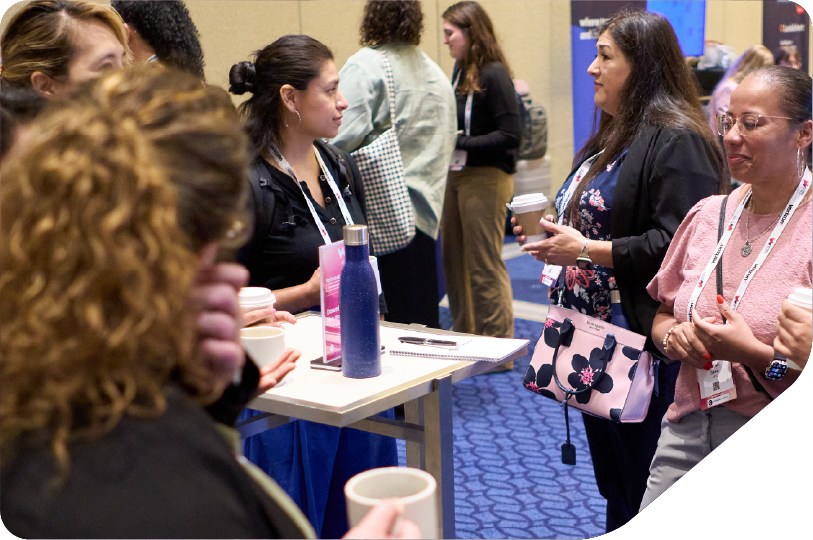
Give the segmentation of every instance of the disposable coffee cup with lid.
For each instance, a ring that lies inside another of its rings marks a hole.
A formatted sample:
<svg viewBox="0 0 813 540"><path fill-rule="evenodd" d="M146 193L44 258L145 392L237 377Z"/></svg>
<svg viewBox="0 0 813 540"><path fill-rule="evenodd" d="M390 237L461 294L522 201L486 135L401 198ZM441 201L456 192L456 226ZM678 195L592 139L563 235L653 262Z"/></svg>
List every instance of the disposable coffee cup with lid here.
<svg viewBox="0 0 813 540"><path fill-rule="evenodd" d="M813 311L813 291L809 288L797 287L788 298L790 302L800 307Z"/></svg>
<svg viewBox="0 0 813 540"><path fill-rule="evenodd" d="M275 295L270 289L261 287L244 287L239 290L238 299L241 315L243 315L251 311L274 306L276 299Z"/></svg>
<svg viewBox="0 0 813 540"><path fill-rule="evenodd" d="M547 234L540 222L542 220L549 201L545 195L541 193L533 193L514 197L511 203L507 205L512 211L517 221L517 225L521 225L529 243L543 240L547 238Z"/></svg>

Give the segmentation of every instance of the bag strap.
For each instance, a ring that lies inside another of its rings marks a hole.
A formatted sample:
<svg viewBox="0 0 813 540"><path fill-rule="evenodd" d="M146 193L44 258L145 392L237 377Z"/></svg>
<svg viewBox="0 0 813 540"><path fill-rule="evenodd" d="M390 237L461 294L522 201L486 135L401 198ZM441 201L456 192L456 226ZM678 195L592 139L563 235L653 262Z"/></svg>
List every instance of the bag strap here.
<svg viewBox="0 0 813 540"><path fill-rule="evenodd" d="M395 102L394 79L391 65L387 55L384 51L379 51L382 57L385 70L385 78L387 89L390 115L392 128L397 132L397 123L395 117Z"/></svg>
<svg viewBox="0 0 813 540"><path fill-rule="evenodd" d="M743 364L747 374L752 384L757 391L764 394L772 401L772 397L759 381L750 367ZM725 226L725 216L727 203L730 196L727 196L722 202L721 206L718 230L718 243L723 234ZM717 288L717 294L723 296L723 283L722 256L716 268Z"/></svg>
<svg viewBox="0 0 813 540"><path fill-rule="evenodd" d="M317 140L315 143L317 147L327 155L329 160L333 162L338 170L339 177L345 178L353 194L361 209L365 224L367 221L367 210L365 200L363 183L357 179L354 166L350 162L351 156L338 148L321 140Z"/></svg>

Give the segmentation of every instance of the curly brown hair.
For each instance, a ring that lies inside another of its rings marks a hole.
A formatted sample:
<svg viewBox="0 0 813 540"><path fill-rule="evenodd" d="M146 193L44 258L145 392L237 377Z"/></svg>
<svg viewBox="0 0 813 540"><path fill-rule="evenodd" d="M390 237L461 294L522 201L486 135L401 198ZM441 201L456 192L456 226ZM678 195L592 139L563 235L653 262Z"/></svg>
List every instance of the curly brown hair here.
<svg viewBox="0 0 813 540"><path fill-rule="evenodd" d="M361 36L360 45L365 46L377 46L392 43L404 43L419 46L423 29L423 15L419 0L369 0L364 7L364 15L360 30Z"/></svg>
<svg viewBox="0 0 813 540"><path fill-rule="evenodd" d="M0 189L0 254L3 270L0 280L0 434L3 464L8 463L21 443L30 438L51 447L62 473L67 473L71 440L98 437L115 427L124 415L156 417L165 411L165 385L178 383L202 404L214 400L215 381L193 352L194 336L188 303L196 266L195 243L216 240L245 201L245 177L235 173L248 167L248 142L228 95L205 88L193 76L179 76L157 68L144 68L137 77L131 72L114 73L99 81L86 98L55 106L32 126L32 136L13 150L15 156L4 164ZM184 208L178 206L185 189L176 187L171 158L185 165L210 152L197 166L186 169L190 185L206 167L219 171L200 184L214 186L215 176L228 187L216 192L229 195L219 203L231 209L208 216L215 224L194 243L182 229ZM196 80L194 88L182 77Z"/></svg>

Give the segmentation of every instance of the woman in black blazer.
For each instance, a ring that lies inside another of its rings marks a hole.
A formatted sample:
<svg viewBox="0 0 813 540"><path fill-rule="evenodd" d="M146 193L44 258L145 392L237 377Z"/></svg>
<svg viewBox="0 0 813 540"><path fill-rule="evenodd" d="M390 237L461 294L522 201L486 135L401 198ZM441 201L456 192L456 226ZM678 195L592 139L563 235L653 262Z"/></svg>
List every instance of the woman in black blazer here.
<svg viewBox="0 0 813 540"><path fill-rule="evenodd" d="M721 150L709 128L672 27L665 18L651 13L631 11L616 15L601 26L596 58L587 71L595 80L595 103L601 111L599 126L574 160L574 170L556 197L557 212L565 217L561 226L543 220L552 238L522 247L540 261L563 266L564 277L551 291L552 301L558 301L561 292L564 306L616 324L620 322L612 319L612 290L617 288L626 324L632 331L648 336L646 350L657 353L649 335L658 305L644 289L660 267L671 240L682 220L695 203L720 191L725 170ZM583 414L599 491L607 500L607 532L620 527L636 515L646 487L649 466L657 444L661 420L673 398L677 366L661 366L647 418L640 424L621 424ZM592 260L593 268L577 268L576 258ZM525 241L521 227L514 227L520 243Z"/></svg>

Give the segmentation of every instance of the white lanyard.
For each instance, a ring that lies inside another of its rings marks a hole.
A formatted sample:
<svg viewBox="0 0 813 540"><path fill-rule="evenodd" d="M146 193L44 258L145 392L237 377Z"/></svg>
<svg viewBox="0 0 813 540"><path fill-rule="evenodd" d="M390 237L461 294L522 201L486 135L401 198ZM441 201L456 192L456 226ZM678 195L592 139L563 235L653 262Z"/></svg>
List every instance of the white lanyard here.
<svg viewBox="0 0 813 540"><path fill-rule="evenodd" d="M745 274L730 304L732 311L736 310L754 276L761 267L802 200L808 192L811 182L811 171L807 169L797 189L784 210L781 217L772 232L759 255L754 263ZM751 197L750 189L736 209L716 247L715 251L705 269L701 275L690 299L687 309L687 321L692 322L692 312L701 293L715 269L721 258L725 248L744 209Z"/></svg>
<svg viewBox="0 0 813 540"><path fill-rule="evenodd" d="M305 193L292 167L279 150L274 144L270 144L269 150L285 173L291 177L302 192L314 220L327 246L333 242L332 241L324 225L311 201ZM321 170L329 186L333 192L342 214L346 225L353 225L354 223L350 215L349 211L337 186L330 172L325 165L317 148L314 145L313 149Z"/></svg>
<svg viewBox="0 0 813 540"><path fill-rule="evenodd" d="M580 181L588 172L593 163L604 151L603 150L585 160L577 171L570 185L565 193L564 193L557 211L559 215L558 220L559 225L563 225L564 213L570 202Z"/></svg>
<svg viewBox="0 0 813 540"><path fill-rule="evenodd" d="M471 89L468 94L464 111L464 127L466 136L471 136L471 120L473 104L473 92ZM458 74L453 85L453 89L456 91L457 86L459 82L462 72L462 70L458 72Z"/></svg>
<svg viewBox="0 0 813 540"><path fill-rule="evenodd" d="M577 171L562 198L557 206L558 219L558 223L561 227L563 224L565 212L581 180L588 172L594 161L605 151L603 150L584 161ZM550 287L556 283L561 272L562 267L560 266L546 263L542 275L541 282ZM563 296L560 290L560 306Z"/></svg>

